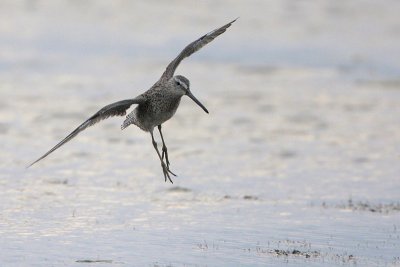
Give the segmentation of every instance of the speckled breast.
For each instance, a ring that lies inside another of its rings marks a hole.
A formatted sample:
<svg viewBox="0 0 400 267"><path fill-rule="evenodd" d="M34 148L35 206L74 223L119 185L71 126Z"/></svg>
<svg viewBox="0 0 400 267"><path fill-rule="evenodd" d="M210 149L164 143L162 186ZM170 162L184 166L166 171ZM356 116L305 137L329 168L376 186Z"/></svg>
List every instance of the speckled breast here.
<svg viewBox="0 0 400 267"><path fill-rule="evenodd" d="M136 107L135 111L135 119L133 123L143 130L148 131L170 119L175 113L180 103L181 97L160 96L159 97L152 97L152 100L145 104L140 105Z"/></svg>

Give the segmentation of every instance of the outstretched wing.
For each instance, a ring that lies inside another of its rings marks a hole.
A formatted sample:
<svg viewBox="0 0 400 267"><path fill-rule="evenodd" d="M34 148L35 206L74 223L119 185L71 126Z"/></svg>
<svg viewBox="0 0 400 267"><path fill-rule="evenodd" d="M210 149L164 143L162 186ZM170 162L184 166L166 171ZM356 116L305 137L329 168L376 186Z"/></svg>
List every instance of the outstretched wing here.
<svg viewBox="0 0 400 267"><path fill-rule="evenodd" d="M221 27L210 32L203 36L186 46L183 50L167 67L165 71L161 77L160 80L164 80L162 81L168 80L173 76L176 69L181 62L184 58L188 57L216 38L218 36L225 32L227 28L228 28L238 19L236 19Z"/></svg>
<svg viewBox="0 0 400 267"><path fill-rule="evenodd" d="M69 141L76 136L81 132L87 128L107 118L114 116L123 116L126 114L126 110L129 109L132 104L139 104L145 101L143 97L140 96L134 99L129 99L116 102L108 105L104 107L84 122L54 147L38 159L32 163L26 168L28 168L39 161L46 157L50 154Z"/></svg>

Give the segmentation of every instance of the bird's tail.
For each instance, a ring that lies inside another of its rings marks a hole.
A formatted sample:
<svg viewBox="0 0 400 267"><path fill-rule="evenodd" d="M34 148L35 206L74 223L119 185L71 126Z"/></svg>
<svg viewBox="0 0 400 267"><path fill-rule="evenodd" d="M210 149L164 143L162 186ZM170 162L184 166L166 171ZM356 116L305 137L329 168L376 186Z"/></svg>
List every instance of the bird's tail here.
<svg viewBox="0 0 400 267"><path fill-rule="evenodd" d="M131 124L134 122L135 116L133 112L132 112L126 116L126 118L121 126L121 130L125 129L126 128Z"/></svg>

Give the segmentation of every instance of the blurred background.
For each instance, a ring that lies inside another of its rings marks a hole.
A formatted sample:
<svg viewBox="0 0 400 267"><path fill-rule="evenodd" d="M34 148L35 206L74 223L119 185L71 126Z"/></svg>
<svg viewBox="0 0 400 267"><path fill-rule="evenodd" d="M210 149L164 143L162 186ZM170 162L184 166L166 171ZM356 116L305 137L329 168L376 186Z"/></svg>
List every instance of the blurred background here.
<svg viewBox="0 0 400 267"><path fill-rule="evenodd" d="M389 266L399 264L400 235L399 231L400 153L400 30L398 1L156 1L11 1L1 0L0 6L0 262L6 266L80 266L94 264L136 266L330 266L334 265ZM141 94L156 82L169 62L191 41L236 18L240 17L224 34L182 63L176 73L190 78L192 91L211 113L206 114L188 98L183 99L176 115L162 126L173 171L178 174L173 185L166 183L149 135L134 126L120 132L121 117L111 118L87 130L43 161L29 169L24 169L104 105Z"/></svg>

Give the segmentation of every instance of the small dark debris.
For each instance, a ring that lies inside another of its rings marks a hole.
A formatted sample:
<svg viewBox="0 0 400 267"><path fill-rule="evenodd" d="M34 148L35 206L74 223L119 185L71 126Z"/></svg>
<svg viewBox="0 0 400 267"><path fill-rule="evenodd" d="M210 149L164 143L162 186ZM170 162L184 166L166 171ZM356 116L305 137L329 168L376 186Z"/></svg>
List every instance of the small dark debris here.
<svg viewBox="0 0 400 267"><path fill-rule="evenodd" d="M293 249L292 254L300 254L302 253L298 250L294 250Z"/></svg>
<svg viewBox="0 0 400 267"><path fill-rule="evenodd" d="M167 190L170 192L183 192L181 193L187 192L191 192L192 190L188 188L176 186L175 187L171 187L171 188Z"/></svg>
<svg viewBox="0 0 400 267"><path fill-rule="evenodd" d="M258 200L258 197L257 196L245 195L243 198L243 199L248 200Z"/></svg>
<svg viewBox="0 0 400 267"><path fill-rule="evenodd" d="M56 179L47 181L49 184L56 184L67 185L68 183L68 179L63 179L57 180L59 179Z"/></svg>
<svg viewBox="0 0 400 267"><path fill-rule="evenodd" d="M291 250L284 250L276 249L270 252L278 256L298 256L308 258L312 257L310 256L317 257L321 255L320 252L316 251L309 251L303 252L299 250L295 249Z"/></svg>
<svg viewBox="0 0 400 267"><path fill-rule="evenodd" d="M376 204L367 202L363 202L361 201L355 202L350 198L345 204L341 204L334 206L330 206L323 202L322 205L323 208L328 208L332 207L342 209L346 209L354 211L367 211L375 213L384 213L386 214L392 212L400 211L400 204L399 202L395 203L390 203L384 204L380 203Z"/></svg>
<svg viewBox="0 0 400 267"><path fill-rule="evenodd" d="M277 255L280 256L281 255L288 256L289 253L287 251L275 249L276 250L274 250Z"/></svg>
<svg viewBox="0 0 400 267"><path fill-rule="evenodd" d="M77 263L113 263L113 261L111 260L76 260Z"/></svg>
<svg viewBox="0 0 400 267"><path fill-rule="evenodd" d="M286 257L288 258L293 257L300 258L298 257L303 257L307 259L311 259L311 258L315 259L319 258L326 259L330 259L334 261L347 262L352 263L356 263L357 259L354 255L350 254L351 255L345 254L339 254L323 253L319 251L313 250L307 250L303 251L298 249L285 249L287 250L281 249L265 250L263 249L258 247L257 250L258 253L268 253L274 255L278 257Z"/></svg>

